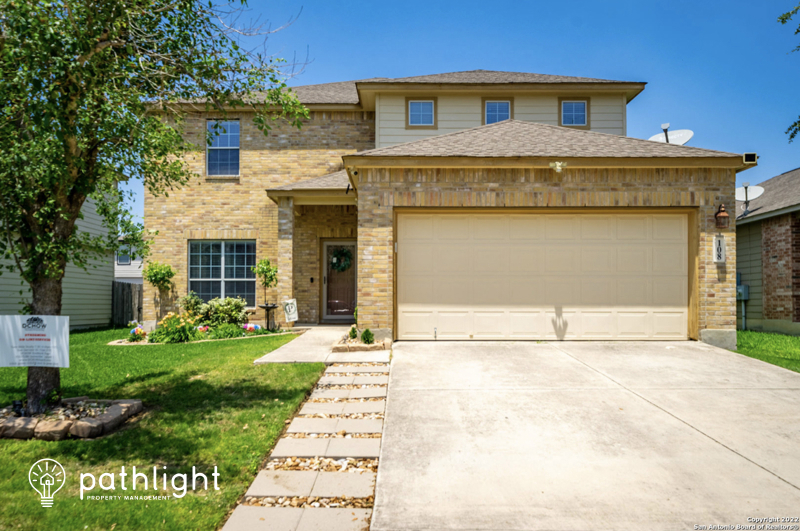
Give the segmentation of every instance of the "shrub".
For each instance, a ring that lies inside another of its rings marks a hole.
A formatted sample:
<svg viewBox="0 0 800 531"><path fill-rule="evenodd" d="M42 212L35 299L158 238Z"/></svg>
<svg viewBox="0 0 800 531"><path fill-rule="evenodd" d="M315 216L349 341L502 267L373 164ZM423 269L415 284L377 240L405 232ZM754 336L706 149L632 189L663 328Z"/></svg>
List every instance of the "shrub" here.
<svg viewBox="0 0 800 531"><path fill-rule="evenodd" d="M357 329L355 325L354 325L350 328L349 333L349 338L351 339L355 339L358 337L358 333Z"/></svg>
<svg viewBox="0 0 800 531"><path fill-rule="evenodd" d="M374 342L374 336L372 332L367 328L362 332L361 337L361 341L365 344L373 344Z"/></svg>
<svg viewBox="0 0 800 531"><path fill-rule="evenodd" d="M162 291L169 290L172 284L171 280L176 274L172 267L168 264L162 264L156 261L148 262L148 263L143 269L143 278L152 285Z"/></svg>
<svg viewBox="0 0 800 531"><path fill-rule="evenodd" d="M150 334L150 342L155 343L182 343L200 339L202 335L196 328L195 324L197 317L187 314L176 314L171 312L158 323L158 327Z"/></svg>
<svg viewBox="0 0 800 531"><path fill-rule="evenodd" d="M225 339L241 337L245 335L244 331L240 325L230 324L224 324L212 329L209 334L209 339Z"/></svg>
<svg viewBox="0 0 800 531"><path fill-rule="evenodd" d="M231 324L240 326L246 321L247 317L245 310L246 304L246 300L239 298L227 298L223 299L215 298L204 304L198 310L198 314L202 323L214 327L225 324Z"/></svg>
<svg viewBox="0 0 800 531"><path fill-rule="evenodd" d="M183 311L197 316L201 314L201 310L204 303L202 299L193 291L189 291L187 295L178 299L177 304Z"/></svg>

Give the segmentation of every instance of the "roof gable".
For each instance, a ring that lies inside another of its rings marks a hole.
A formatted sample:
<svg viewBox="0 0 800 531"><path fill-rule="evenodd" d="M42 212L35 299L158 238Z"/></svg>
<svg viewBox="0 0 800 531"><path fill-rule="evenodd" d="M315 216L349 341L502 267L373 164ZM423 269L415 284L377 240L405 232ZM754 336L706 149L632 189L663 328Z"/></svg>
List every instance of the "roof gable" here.
<svg viewBox="0 0 800 531"><path fill-rule="evenodd" d="M757 218L772 217L765 214L772 213L776 215L785 209L793 207L800 207L800 167L759 183L765 190L762 196L750 201L747 216L739 216L737 220L742 221ZM742 214L744 203L736 201L736 214Z"/></svg>

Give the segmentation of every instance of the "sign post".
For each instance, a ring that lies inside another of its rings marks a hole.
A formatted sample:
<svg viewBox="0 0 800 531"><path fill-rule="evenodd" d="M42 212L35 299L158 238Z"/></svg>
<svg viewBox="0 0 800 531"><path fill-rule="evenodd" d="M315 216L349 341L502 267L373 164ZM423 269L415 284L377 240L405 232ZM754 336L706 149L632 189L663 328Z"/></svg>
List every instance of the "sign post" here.
<svg viewBox="0 0 800 531"><path fill-rule="evenodd" d="M15 316L0 316L0 367L36 367L69 368L69 316L33 316L17 315Z"/></svg>

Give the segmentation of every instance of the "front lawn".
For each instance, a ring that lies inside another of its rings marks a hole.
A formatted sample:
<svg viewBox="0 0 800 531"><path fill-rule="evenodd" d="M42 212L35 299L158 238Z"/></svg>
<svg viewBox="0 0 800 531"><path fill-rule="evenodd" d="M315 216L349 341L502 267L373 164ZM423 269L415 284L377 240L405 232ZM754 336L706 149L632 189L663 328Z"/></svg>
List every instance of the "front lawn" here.
<svg viewBox="0 0 800 531"><path fill-rule="evenodd" d="M62 384L65 397L87 395L93 398L131 398L143 400L146 411L114 434L94 440L68 440L56 442L0 440L0 530L23 529L73 530L216 529L252 481L258 468L292 414L316 382L324 368L323 364L253 365L253 360L291 340L294 335L180 345L128 346L107 346L108 341L127 337L129 329L72 333L70 337L70 368L62 370ZM126 491L120 490L120 466L130 475L132 465L150 474L150 495L170 495L172 490L152 491L153 465L158 466L159 490L163 472L167 472L167 482L175 473L187 473L191 481L192 466L207 474L210 483L214 465L218 467L220 491L191 490L181 499L138 501L124 500L96 501L79 499L80 473L116 474L115 492L95 489L86 495L143 495L143 491L132 492L129 475ZM41 508L39 497L27 481L32 463L44 458L56 459L67 472L67 483L54 497L53 508ZM0 406L25 397L25 369L0 368Z"/></svg>
<svg viewBox="0 0 800 531"><path fill-rule="evenodd" d="M738 331L737 337L738 345L737 352L800 373L800 337L771 333L748 331Z"/></svg>

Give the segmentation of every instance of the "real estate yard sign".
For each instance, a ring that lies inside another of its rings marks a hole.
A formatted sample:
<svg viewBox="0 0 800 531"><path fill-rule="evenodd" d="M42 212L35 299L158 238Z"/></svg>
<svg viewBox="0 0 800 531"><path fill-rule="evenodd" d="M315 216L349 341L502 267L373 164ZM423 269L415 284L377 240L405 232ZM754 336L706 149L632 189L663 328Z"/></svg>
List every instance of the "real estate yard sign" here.
<svg viewBox="0 0 800 531"><path fill-rule="evenodd" d="M298 320L298 314L296 302L296 299L289 299L282 302L285 315L287 322L294 322Z"/></svg>
<svg viewBox="0 0 800 531"><path fill-rule="evenodd" d="M69 368L69 317L63 316L18 316L0 316L0 367L51 367Z"/></svg>

